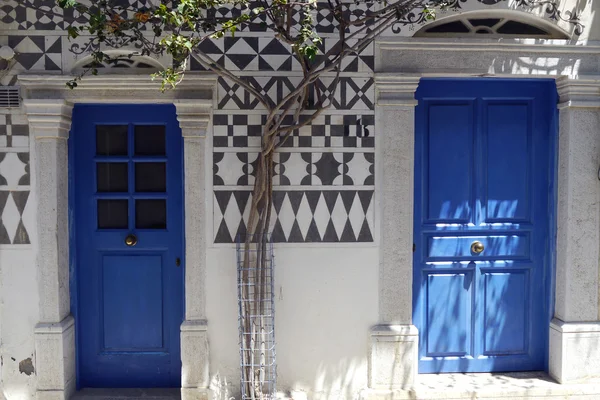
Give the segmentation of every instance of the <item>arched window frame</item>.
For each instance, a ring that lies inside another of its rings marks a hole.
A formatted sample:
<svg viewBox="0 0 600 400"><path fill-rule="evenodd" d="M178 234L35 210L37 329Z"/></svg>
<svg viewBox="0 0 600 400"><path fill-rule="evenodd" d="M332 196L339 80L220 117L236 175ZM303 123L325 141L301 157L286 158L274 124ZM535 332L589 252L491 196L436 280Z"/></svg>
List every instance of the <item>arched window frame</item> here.
<svg viewBox="0 0 600 400"><path fill-rule="evenodd" d="M458 38L472 37L485 38L498 38L502 37L511 38L530 38L553 39L570 39L570 35L550 22L529 14L517 11L501 10L487 10L485 11L474 11L462 13L439 19L431 23L424 26L415 33L413 37L435 37ZM507 23L515 25L520 24L525 28L529 28L529 32L515 33L506 32L507 28ZM452 32L449 25L448 31L444 31L444 25L453 24L456 29L458 27L457 22L462 24L465 28L460 32ZM497 20L494 24L483 24L479 21L488 21ZM537 30L540 30L544 32L532 33Z"/></svg>
<svg viewBox="0 0 600 400"><path fill-rule="evenodd" d="M101 63L101 65L96 66L100 73L133 73L141 71L148 73L156 71L163 70L164 66L160 62L154 58L136 53L117 50L108 50L104 52L110 59ZM73 72L81 71L92 67L93 60L93 56L86 56L75 63L72 68Z"/></svg>

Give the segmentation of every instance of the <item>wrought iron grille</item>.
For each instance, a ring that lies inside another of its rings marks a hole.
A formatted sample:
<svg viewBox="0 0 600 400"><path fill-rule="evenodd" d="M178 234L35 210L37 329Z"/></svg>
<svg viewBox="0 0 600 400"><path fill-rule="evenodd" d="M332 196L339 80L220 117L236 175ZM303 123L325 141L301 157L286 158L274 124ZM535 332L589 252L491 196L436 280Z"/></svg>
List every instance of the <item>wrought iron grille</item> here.
<svg viewBox="0 0 600 400"><path fill-rule="evenodd" d="M276 386L275 318L274 309L274 256L272 239L270 233L260 237L256 235L242 236L238 236L236 245L237 253L238 307L241 384L241 400L266 400L275 398Z"/></svg>

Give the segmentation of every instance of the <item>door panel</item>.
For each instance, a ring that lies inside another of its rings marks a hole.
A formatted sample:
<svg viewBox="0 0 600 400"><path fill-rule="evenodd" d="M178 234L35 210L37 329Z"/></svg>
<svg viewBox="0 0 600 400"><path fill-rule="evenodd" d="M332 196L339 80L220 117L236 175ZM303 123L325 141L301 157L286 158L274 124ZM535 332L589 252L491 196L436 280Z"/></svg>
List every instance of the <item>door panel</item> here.
<svg viewBox="0 0 600 400"><path fill-rule="evenodd" d="M427 321L429 329L427 331L427 356L431 357L444 356L461 356L469 354L471 345L470 327L472 322L471 300L469 295L470 283L472 279L472 271L459 271L452 273L427 273L427 291L428 299ZM448 331L453 331L454 335L448 335Z"/></svg>
<svg viewBox="0 0 600 400"><path fill-rule="evenodd" d="M473 117L473 103L457 102L459 103L432 103L429 110L429 117L427 121L430 133L427 144L428 158L428 189L426 193L428 201L428 222L468 222L471 213L470 202L472 185L470 180L473 154L472 141L473 132L471 128Z"/></svg>
<svg viewBox="0 0 600 400"><path fill-rule="evenodd" d="M556 90L552 81L464 80L423 79L417 92L415 155L414 285L413 289L414 321L420 332L419 372L479 372L537 370L544 368L549 321L549 288L547 284L550 206L550 185L552 122L556 115Z"/></svg>
<svg viewBox="0 0 600 400"><path fill-rule="evenodd" d="M486 199L485 222L491 223L498 222L523 222L530 221L529 207L530 203L528 196L531 185L530 178L530 167L532 158L530 142L531 128L529 119L532 113L530 101L524 100L517 100L513 102L498 100L494 102L483 100L482 104L485 121L483 129L483 139L487 142L483 160L485 164L486 174L484 184L487 190Z"/></svg>
<svg viewBox="0 0 600 400"><path fill-rule="evenodd" d="M179 331L183 318L183 269L177 261L183 257L182 164L181 134L173 106L153 105L78 105L74 108L72 132L70 137L73 161L73 193L75 200L75 250L77 285L78 382L80 387L179 387L181 373Z"/></svg>
<svg viewBox="0 0 600 400"><path fill-rule="evenodd" d="M484 326L493 328L485 329L483 355L524 354L527 350L527 338L529 334L527 306L529 302L527 295L529 285L528 278L528 270L514 270L503 272L496 272L492 270L482 271L484 288ZM507 314L499 314L496 310L508 310Z"/></svg>

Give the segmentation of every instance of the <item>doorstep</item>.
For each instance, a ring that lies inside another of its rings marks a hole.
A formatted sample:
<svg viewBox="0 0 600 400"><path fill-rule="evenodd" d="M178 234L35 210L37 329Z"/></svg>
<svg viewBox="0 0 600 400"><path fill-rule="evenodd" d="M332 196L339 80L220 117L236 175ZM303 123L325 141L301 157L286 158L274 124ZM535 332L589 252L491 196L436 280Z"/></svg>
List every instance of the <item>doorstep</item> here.
<svg viewBox="0 0 600 400"><path fill-rule="evenodd" d="M600 378L589 379L581 382L565 384L559 384L543 372L523 372L519 373L483 373L461 374L426 374L418 375L415 388L411 390L389 390L369 389L361 392L361 400L401 400L405 399L418 400L451 400L474 399L497 400L503 399L524 400L535 400L550 399L555 400L570 399L600 399Z"/></svg>
<svg viewBox="0 0 600 400"><path fill-rule="evenodd" d="M134 399L139 400L181 400L181 388L158 388L140 389L102 388L86 388L75 393L71 398L71 400L130 400Z"/></svg>

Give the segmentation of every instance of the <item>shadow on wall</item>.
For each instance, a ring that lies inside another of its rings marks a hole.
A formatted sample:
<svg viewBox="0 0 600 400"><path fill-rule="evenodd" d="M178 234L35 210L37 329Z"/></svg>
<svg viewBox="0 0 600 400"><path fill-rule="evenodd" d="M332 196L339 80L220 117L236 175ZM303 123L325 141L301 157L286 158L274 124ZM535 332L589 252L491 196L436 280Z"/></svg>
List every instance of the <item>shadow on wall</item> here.
<svg viewBox="0 0 600 400"><path fill-rule="evenodd" d="M297 383L290 385L278 385L278 393L284 397L295 400L335 400L340 399L347 400L356 398L363 387L356 387L356 380L362 381L365 379L367 359L353 358L351 359L342 359L336 364L320 364L315 372L314 382L312 386L301 383ZM233 381L224 376L217 374L212 377L210 386L214 396L214 400L230 400L239 398L239 382L235 378Z"/></svg>

